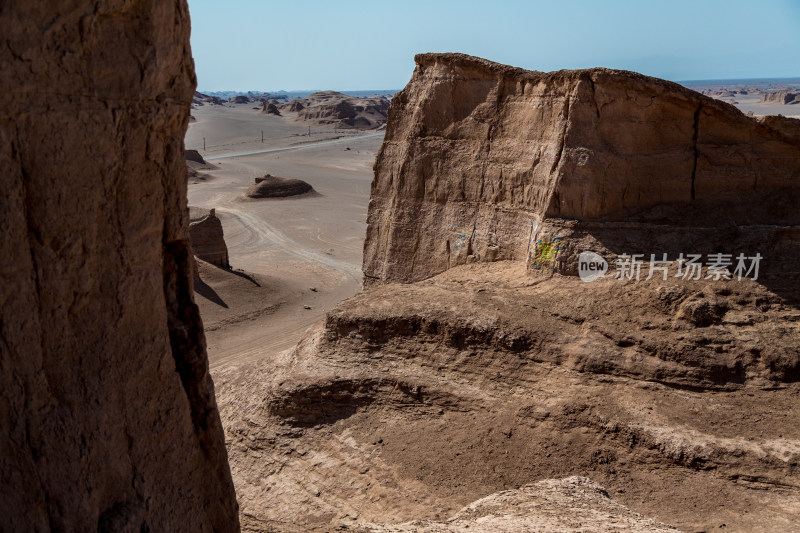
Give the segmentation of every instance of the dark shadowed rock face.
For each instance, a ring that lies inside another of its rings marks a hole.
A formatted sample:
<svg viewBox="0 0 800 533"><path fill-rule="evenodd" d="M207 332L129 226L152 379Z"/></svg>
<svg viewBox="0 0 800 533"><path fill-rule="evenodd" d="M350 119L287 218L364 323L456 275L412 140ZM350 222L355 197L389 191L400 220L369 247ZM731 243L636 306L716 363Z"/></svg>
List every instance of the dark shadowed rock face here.
<svg viewBox="0 0 800 533"><path fill-rule="evenodd" d="M215 209L207 210L192 207L190 211L190 218L189 233L193 252L197 257L215 265L225 268L230 268L228 252L224 238L224 234L221 222L215 213Z"/></svg>
<svg viewBox="0 0 800 533"><path fill-rule="evenodd" d="M773 272L796 271L797 249L785 254L779 227L800 224L796 207L800 193L800 120L754 120L731 106L669 82L624 71L597 69L546 73L527 71L460 54L429 54L417 56L417 67L407 87L392 99L386 136L375 165L363 267L366 282L418 281L469 261L516 260L530 262L538 238L559 238L566 243L562 255L566 273L573 273L578 254L588 248L608 255L647 252L671 254L754 251L753 246L779 260L770 262ZM685 249L689 234L696 247Z"/></svg>
<svg viewBox="0 0 800 533"><path fill-rule="evenodd" d="M201 154L196 150L185 150L185 159L188 161L192 161L200 164L205 166L206 162L203 158Z"/></svg>
<svg viewBox="0 0 800 533"><path fill-rule="evenodd" d="M262 103L261 108L261 114L269 114L279 116L281 116L280 110L274 101L267 101Z"/></svg>
<svg viewBox="0 0 800 533"><path fill-rule="evenodd" d="M237 507L206 355L202 325L193 299L183 143L195 81L189 50L189 19L185 1L73 2L57 0L46 5L22 2L5 5L0 13L4 45L0 54L0 181L2 185L0 244L0 458L2 530L11 531L162 531L221 532L238 530Z"/></svg>

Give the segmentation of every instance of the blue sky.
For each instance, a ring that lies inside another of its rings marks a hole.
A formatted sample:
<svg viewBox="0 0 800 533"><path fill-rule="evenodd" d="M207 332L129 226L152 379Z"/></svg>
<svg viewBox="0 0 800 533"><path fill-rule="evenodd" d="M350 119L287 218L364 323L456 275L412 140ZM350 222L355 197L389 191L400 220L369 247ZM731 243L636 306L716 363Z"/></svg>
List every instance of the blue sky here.
<svg viewBox="0 0 800 533"><path fill-rule="evenodd" d="M422 52L461 52L525 68L544 71L601 66L625 69L673 80L779 77L800 77L800 0L708 0L486 1L459 0L329 1L188 0L192 19L192 45L200 90L215 90L400 89L408 82L414 66L413 55Z"/></svg>

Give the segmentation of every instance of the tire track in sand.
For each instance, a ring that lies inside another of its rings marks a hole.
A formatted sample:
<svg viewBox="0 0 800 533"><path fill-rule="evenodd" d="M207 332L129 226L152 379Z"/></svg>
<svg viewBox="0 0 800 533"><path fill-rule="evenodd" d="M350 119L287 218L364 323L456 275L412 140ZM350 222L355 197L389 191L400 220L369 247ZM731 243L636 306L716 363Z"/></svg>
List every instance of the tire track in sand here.
<svg viewBox="0 0 800 533"><path fill-rule="evenodd" d="M293 240L282 231L256 215L231 207L216 207L217 212L229 215L237 219L245 230L251 232L263 243L272 244L282 251L309 263L320 265L350 277L357 280L361 278L361 268L323 253L310 250ZM249 248L257 243L252 241L248 238L246 242Z"/></svg>

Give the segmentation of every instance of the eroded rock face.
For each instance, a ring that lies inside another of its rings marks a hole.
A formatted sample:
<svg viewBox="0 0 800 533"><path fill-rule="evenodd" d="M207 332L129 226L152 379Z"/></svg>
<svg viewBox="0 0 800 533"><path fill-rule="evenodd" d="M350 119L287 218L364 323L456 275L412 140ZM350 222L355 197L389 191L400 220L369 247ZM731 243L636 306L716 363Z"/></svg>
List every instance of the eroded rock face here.
<svg viewBox="0 0 800 533"><path fill-rule="evenodd" d="M565 272L574 274L578 253L587 249L610 255L625 253L710 253L719 249L733 254L750 244L729 235L732 228L758 244L762 255L778 249L782 238L777 227L800 224L800 215L796 209L800 187L800 142L796 133L800 120L758 121L729 106L672 83L629 72L597 69L546 73L527 71L459 54L429 54L417 56L417 67L407 87L393 98L385 140L375 165L363 267L366 283L421 280L468 261L531 260L536 241L543 236L567 241L562 257ZM773 253L772 272L791 271L798 255L796 246L791 253ZM687 236L698 233L696 249L684 250Z"/></svg>
<svg viewBox="0 0 800 533"><path fill-rule="evenodd" d="M196 256L212 264L225 268L230 268L228 252L224 238L224 234L221 222L215 213L215 209L208 210L192 207L190 211L190 219L189 232L193 251Z"/></svg>
<svg viewBox="0 0 800 533"><path fill-rule="evenodd" d="M389 100L383 97L367 98L354 97L334 91L321 91L312 94L306 99L295 100L289 103L283 104L279 108L293 112L297 112L297 121L307 122L320 125L335 126L339 128L354 128L367 129L376 128L385 124L389 105Z"/></svg>
<svg viewBox="0 0 800 533"><path fill-rule="evenodd" d="M583 480L575 487L592 501L581 500L555 479L578 474L600 484L631 510L685 530L781 528L797 521L800 429L784 422L797 414L800 385L800 303L797 200L800 122L780 117L748 118L730 106L669 83L631 73L602 70L533 73L459 55L424 55L408 87L393 99L386 138L375 167L364 263L368 289L339 305L292 350L239 369L221 369L223 416L246 529L256 531L465 531L569 530L576 522L591 531L667 529L620 509L610 511L599 487ZM668 253L760 252L769 258L769 277L721 281L677 278L674 263L663 276L637 281L606 278L587 283L573 275L577 254L588 249L609 255L650 250ZM562 238L564 262L553 276L531 275L534 242L547 237ZM754 491L741 482L747 478L766 490Z"/></svg>
<svg viewBox="0 0 800 533"><path fill-rule="evenodd" d="M780 91L762 94L761 103L783 104L783 105L800 103L800 92L785 90L778 90Z"/></svg>
<svg viewBox="0 0 800 533"><path fill-rule="evenodd" d="M275 100L270 101L266 101L262 103L261 108L261 114L269 114L278 116L282 116Z"/></svg>
<svg viewBox="0 0 800 533"><path fill-rule="evenodd" d="M5 45L0 53L0 114L0 180L2 184L0 243L0 465L3 486L0 507L4 530L14 531L238 531L237 507L208 365L202 326L192 295L183 143L195 81L189 50L189 22L186 2L144 0L122 4L55 1L46 6L25 2L3 6L0 16Z"/></svg>

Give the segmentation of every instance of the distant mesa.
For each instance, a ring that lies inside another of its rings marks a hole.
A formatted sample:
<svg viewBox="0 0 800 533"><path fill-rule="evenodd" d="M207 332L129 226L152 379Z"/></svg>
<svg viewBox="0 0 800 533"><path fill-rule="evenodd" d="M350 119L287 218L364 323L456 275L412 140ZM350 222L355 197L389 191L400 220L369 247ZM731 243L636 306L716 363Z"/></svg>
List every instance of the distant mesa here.
<svg viewBox="0 0 800 533"><path fill-rule="evenodd" d="M757 95L762 93L761 89L751 88L739 88L735 89L703 89L700 93L717 99L726 98L733 98L737 96Z"/></svg>
<svg viewBox="0 0 800 533"><path fill-rule="evenodd" d="M194 106L215 105L223 105L224 101L216 96L212 96L198 92L195 92L192 103Z"/></svg>
<svg viewBox="0 0 800 533"><path fill-rule="evenodd" d="M244 194L245 198L253 199L276 198L295 196L305 194L314 190L311 185L299 179L278 177L267 174L263 177L259 177L255 178L255 183L248 188Z"/></svg>
<svg viewBox="0 0 800 533"><path fill-rule="evenodd" d="M334 91L322 91L311 94L308 98L295 100L278 106L283 111L288 111L297 113L296 121L328 126L332 126L343 129L377 129L386 123L390 100L382 96L365 98L351 96Z"/></svg>
<svg viewBox="0 0 800 533"><path fill-rule="evenodd" d="M251 101L249 97L245 95L239 95L232 97L229 101L229 103L238 104L246 104L251 102L249 101Z"/></svg>
<svg viewBox="0 0 800 533"><path fill-rule="evenodd" d="M762 95L761 102L765 103L787 105L800 103L800 92L794 92L786 90L780 90L775 92L765 93Z"/></svg>
<svg viewBox="0 0 800 533"><path fill-rule="evenodd" d="M275 100L269 100L264 102L263 102L260 108L262 114L269 114L279 116L281 116L281 113Z"/></svg>

